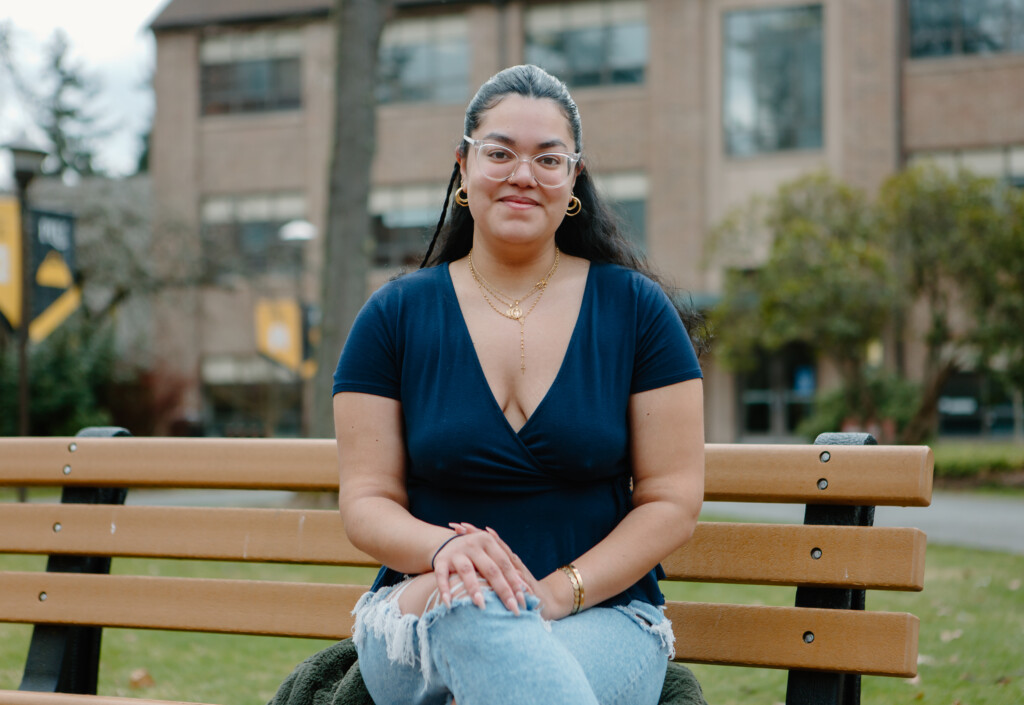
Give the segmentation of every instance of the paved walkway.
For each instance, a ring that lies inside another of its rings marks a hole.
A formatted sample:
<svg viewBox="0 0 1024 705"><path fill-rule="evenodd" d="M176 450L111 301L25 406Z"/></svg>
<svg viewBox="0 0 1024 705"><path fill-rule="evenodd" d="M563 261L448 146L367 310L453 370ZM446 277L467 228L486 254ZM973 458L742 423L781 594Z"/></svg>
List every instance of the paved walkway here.
<svg viewBox="0 0 1024 705"><path fill-rule="evenodd" d="M931 507L877 507L875 519L875 526L914 526L926 531L929 543L998 550L1024 555L1024 499L1003 497L980 494L935 491ZM704 506L704 514L710 516L796 523L803 523L803 505L759 505L743 503L708 502Z"/></svg>

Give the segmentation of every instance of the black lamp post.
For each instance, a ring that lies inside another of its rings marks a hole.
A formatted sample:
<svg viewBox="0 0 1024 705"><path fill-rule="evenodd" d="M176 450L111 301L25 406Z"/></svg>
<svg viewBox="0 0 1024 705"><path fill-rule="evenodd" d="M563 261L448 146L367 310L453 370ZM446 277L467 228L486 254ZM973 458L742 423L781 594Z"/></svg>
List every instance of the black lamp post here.
<svg viewBox="0 0 1024 705"><path fill-rule="evenodd" d="M27 349L31 314L32 234L28 208L27 191L30 183L39 172L47 153L30 144L24 137L6 146L12 155L19 205L22 234L21 283L21 313L17 339L19 366L19 436L29 436L29 382Z"/></svg>

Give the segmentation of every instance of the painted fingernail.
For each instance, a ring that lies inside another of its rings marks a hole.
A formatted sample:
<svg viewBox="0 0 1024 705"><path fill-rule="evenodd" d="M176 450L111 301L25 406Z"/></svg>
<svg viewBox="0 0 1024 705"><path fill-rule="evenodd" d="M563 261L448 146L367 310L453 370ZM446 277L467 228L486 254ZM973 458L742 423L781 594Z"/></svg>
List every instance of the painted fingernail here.
<svg viewBox="0 0 1024 705"><path fill-rule="evenodd" d="M476 593L473 598L473 602L481 609L485 609L485 602L482 593Z"/></svg>
<svg viewBox="0 0 1024 705"><path fill-rule="evenodd" d="M521 590L516 592L516 599L520 607L526 608L525 594Z"/></svg>

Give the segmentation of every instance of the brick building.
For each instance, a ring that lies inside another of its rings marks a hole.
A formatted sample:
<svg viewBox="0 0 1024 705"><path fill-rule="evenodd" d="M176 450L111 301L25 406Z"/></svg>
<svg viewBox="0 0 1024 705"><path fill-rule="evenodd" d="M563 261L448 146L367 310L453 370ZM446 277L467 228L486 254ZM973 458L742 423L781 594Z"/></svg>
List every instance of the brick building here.
<svg viewBox="0 0 1024 705"><path fill-rule="evenodd" d="M1024 5L1018 0L583 0L555 2L516 0L426 2L406 0L385 30L380 51L378 134L370 208L376 217L375 280L414 260L439 213L466 104L478 85L506 65L536 62L567 81L582 112L589 166L661 273L701 301L714 300L724 273L702 265L707 233L729 208L800 174L824 168L855 186L871 189L908 161L925 156L1024 182ZM219 284L159 303L154 312L161 354L196 382L181 413L201 419L211 433L228 433L254 425L280 434L297 431L301 376L260 356L253 310L258 300L314 299L319 241L281 239L280 226L296 219L324 227L332 114L333 29L329 19L330 0L171 0L152 22L157 41L152 172L158 212L186 224L189 236L157 246L203 248ZM767 361L757 374L736 377L707 362L707 425L709 441L787 438L817 387L830 381L828 369L817 369L809 350L791 349Z"/></svg>

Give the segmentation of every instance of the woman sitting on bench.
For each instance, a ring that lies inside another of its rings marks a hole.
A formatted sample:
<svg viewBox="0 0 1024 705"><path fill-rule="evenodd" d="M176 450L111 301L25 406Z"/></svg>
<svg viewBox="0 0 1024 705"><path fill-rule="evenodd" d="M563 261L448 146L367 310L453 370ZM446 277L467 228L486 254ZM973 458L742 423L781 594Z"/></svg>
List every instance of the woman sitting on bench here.
<svg viewBox="0 0 1024 705"><path fill-rule="evenodd" d="M369 299L353 326L335 374L334 405L341 471L340 509L351 542L386 566L357 606L354 634L362 676L376 704L500 705L504 703L657 704L672 648L672 628L660 609L659 562L690 538L703 497L702 375L686 327L693 318L681 315L619 233L614 216L597 193L584 161L579 112L563 83L534 66L515 66L492 76L470 101L441 218L421 268L386 284Z"/></svg>

